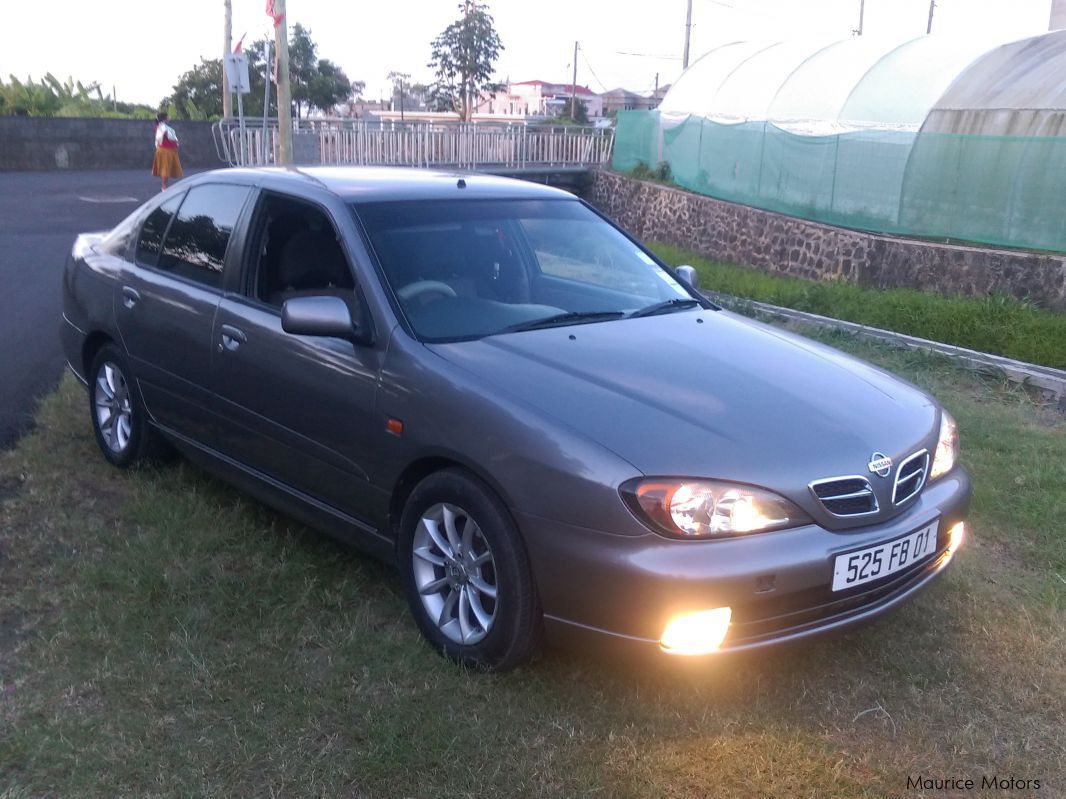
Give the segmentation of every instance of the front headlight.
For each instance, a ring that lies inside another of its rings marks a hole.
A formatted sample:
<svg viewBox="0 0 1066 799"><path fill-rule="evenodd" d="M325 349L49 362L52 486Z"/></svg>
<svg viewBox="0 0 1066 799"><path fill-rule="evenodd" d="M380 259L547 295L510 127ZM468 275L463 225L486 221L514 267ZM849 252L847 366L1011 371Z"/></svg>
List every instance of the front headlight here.
<svg viewBox="0 0 1066 799"><path fill-rule="evenodd" d="M942 411L939 438L930 475L930 480L935 480L947 473L954 467L959 453L959 440L956 422L947 411Z"/></svg>
<svg viewBox="0 0 1066 799"><path fill-rule="evenodd" d="M767 490L751 486L720 481L651 478L632 480L622 485L619 492L632 511L656 530L672 537L689 539L727 537L749 533L783 529L809 523L811 519L793 503Z"/></svg>

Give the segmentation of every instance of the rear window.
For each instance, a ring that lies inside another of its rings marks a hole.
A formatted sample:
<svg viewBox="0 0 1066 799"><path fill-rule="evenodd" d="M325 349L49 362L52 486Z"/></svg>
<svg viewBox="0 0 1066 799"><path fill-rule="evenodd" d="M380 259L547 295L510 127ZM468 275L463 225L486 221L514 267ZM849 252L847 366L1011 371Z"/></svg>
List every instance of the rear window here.
<svg viewBox="0 0 1066 799"><path fill-rule="evenodd" d="M163 203L148 215L142 228L138 241L136 256L137 261L146 265L155 266L162 248L162 241L167 229L185 194L178 194Z"/></svg>
<svg viewBox="0 0 1066 799"><path fill-rule="evenodd" d="M232 185L201 185L189 190L166 235L158 263L159 268L213 287L220 286L225 256L231 234L250 191L248 187Z"/></svg>

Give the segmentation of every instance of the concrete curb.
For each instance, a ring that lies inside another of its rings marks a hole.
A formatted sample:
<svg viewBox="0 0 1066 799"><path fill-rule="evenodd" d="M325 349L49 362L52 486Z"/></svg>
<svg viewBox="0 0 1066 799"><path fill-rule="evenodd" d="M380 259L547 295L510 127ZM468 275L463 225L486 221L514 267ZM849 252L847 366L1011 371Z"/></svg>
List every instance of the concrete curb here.
<svg viewBox="0 0 1066 799"><path fill-rule="evenodd" d="M731 310L846 331L862 337L909 349L933 352L951 357L978 369L994 371L1010 382L1038 390L1044 397L1066 411L1066 371L1033 364L872 327L713 292L705 291L703 294L716 303Z"/></svg>

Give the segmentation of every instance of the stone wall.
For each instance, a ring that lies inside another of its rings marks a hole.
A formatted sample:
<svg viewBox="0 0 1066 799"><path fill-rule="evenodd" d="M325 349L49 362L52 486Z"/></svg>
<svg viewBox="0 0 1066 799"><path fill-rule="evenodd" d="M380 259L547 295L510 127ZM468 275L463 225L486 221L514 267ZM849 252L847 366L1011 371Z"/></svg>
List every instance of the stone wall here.
<svg viewBox="0 0 1066 799"><path fill-rule="evenodd" d="M96 118L69 118L0 116L0 171L46 170L67 169L75 170L98 169L151 168L154 151L154 121ZM174 121L172 125L179 136L181 164L186 168L203 169L223 166L217 155L209 122Z"/></svg>
<svg viewBox="0 0 1066 799"><path fill-rule="evenodd" d="M908 287L972 296L1004 294L1027 299L1066 313L1066 255L1050 255L953 245L870 234L816 223L727 202L654 183L639 181L613 172L597 171L587 192L587 200L643 241L658 241L691 250L709 258L757 267L766 271L815 280L843 280L873 287Z"/></svg>

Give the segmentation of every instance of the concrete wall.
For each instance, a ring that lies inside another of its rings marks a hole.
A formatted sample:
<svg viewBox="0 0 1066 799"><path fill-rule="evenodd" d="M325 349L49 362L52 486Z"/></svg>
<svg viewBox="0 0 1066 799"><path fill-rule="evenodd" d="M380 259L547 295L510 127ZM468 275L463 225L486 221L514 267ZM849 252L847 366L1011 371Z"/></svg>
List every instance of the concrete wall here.
<svg viewBox="0 0 1066 799"><path fill-rule="evenodd" d="M814 280L843 280L873 287L906 287L973 296L1004 294L1027 299L1066 313L1066 256L1040 254L951 245L870 234L820 224L723 201L605 171L596 171L586 196L589 201L641 240L663 242L697 252L708 258L754 266L764 270Z"/></svg>
<svg viewBox="0 0 1066 799"><path fill-rule="evenodd" d="M0 116L0 171L26 170L151 168L154 151L154 121L144 120ZM211 132L211 123L176 121L172 124L179 138L181 163L187 168L211 168L223 166L216 153Z"/></svg>

